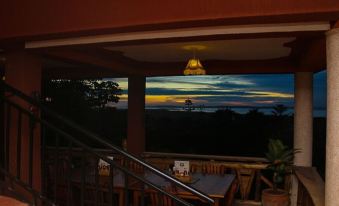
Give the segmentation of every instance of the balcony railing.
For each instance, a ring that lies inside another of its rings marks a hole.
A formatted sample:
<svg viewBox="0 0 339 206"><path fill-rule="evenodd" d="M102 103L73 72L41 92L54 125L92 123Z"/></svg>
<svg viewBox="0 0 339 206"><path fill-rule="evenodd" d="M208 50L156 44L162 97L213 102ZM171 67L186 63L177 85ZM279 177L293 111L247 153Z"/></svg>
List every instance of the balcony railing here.
<svg viewBox="0 0 339 206"><path fill-rule="evenodd" d="M45 195L61 205L72 205L77 197L77 204L88 205L86 198L87 191L95 195L92 200L93 205L112 205L115 200L115 194L122 192L119 196L125 198L122 202L126 205L130 204L129 191L129 183L137 181L140 192L141 205L144 205L145 188L153 188L161 196L167 197L181 205L192 205L140 176L138 172L147 170L165 179L178 187L188 191L203 201L213 204L214 200L205 194L181 182L165 173L174 160L189 160L193 172L220 174L230 173L236 175L239 189L236 197L243 202L260 203L262 189L273 186L266 171L267 162L263 158L243 157L228 157L222 156L158 153L145 152L142 160L112 145L104 139L100 138L55 114L46 109L15 89L2 83L3 89L7 89L7 94L14 95L26 101L31 105L39 107L43 115L49 114L60 123L54 121L48 122L33 112L25 109L17 102L2 95L2 102L5 106L4 117L5 126L4 130L5 138L5 158L3 172L7 179L13 180L17 184L22 183L32 189L33 176L33 144L36 139L36 130L41 128L41 134L43 142L42 148L43 176L43 191ZM322 206L324 202L324 184L315 170L308 168L296 168L296 175L299 181L299 187L298 206ZM9 144L10 137L17 140L14 148L22 148L22 128L29 128L28 142L29 150L28 156L29 166L25 179L22 179L21 165L23 161L20 149L15 150L19 153L15 155L17 161L9 162L11 154ZM114 172L118 170L124 174L124 184L121 191L117 191L113 184L106 185L103 192L100 183L97 162L101 159L110 164L110 172L108 176L108 182L114 183ZM83 141L85 137L105 149L96 150L89 146ZM48 202L49 200L32 190L31 193L35 203L36 200ZM75 190L71 182L73 177L79 177L78 186L79 190ZM285 181L285 189L290 190L291 176L287 175ZM107 204L103 204L99 196L108 196L110 200ZM65 203L60 200L61 195L65 195ZM77 165L79 174L73 176ZM106 156L115 156L113 161ZM87 186L89 182L93 183L91 187Z"/></svg>
<svg viewBox="0 0 339 206"><path fill-rule="evenodd" d="M237 203L256 205L261 205L261 191L265 188L272 187L272 183L269 176L266 172L267 161L263 158L251 157L223 156L186 154L170 153L165 153L145 152L143 155L145 161L162 171L166 171L175 160L189 160L190 162L192 172L196 172L220 174L226 174L228 173L235 174L239 183L239 188L235 195ZM298 182L298 206L324 206L324 183L314 168L310 168L296 167L295 172ZM108 156L114 156L117 162L120 158L119 155L110 150L100 149L95 150ZM73 148L72 153L72 157L80 159L83 155L82 150ZM291 176L286 176L284 187L289 192L291 188ZM67 155L67 148L59 148L59 158L62 159ZM51 147L47 151L47 157L52 157L55 152L55 148ZM90 162L92 160L86 159Z"/></svg>
<svg viewBox="0 0 339 206"><path fill-rule="evenodd" d="M47 202L51 200L58 205L115 205L117 191L119 198L118 205L130 205L132 201L130 197L132 187L140 192L140 205L145 205L145 197L150 191L162 200L169 200L179 205L191 206L191 204L164 188L153 183L140 174L139 170L145 171L165 180L175 187L187 192L196 198L209 204L213 204L214 200L207 195L181 182L170 175L159 170L137 157L113 145L104 138L92 133L64 117L50 110L37 101L27 96L21 92L1 81L0 85L2 90L1 101L4 111L4 155L4 163L1 167L0 179L16 180L16 183L22 182L29 187L29 192L33 198L32 205L36 204L37 200ZM93 162L105 161L109 166L109 173L104 183L100 181L98 167L95 163L91 169L86 164L90 158ZM122 161L118 162L107 157L105 153L93 150L93 145L115 152L120 156ZM41 178L43 185L42 192L44 197L32 190L34 182ZM81 158L74 161L73 152L74 148L82 152ZM116 174L120 174L119 192L115 186ZM38 175L40 168L40 142L41 145L42 178ZM52 153L47 153L50 146L54 148ZM78 167L74 170L74 162L79 163ZM45 182L52 183L46 186ZM130 165L138 170L133 170ZM67 148L63 152L62 147ZM18 189L16 193L22 193ZM64 201L59 197L65 197ZM27 149L22 150L23 146Z"/></svg>

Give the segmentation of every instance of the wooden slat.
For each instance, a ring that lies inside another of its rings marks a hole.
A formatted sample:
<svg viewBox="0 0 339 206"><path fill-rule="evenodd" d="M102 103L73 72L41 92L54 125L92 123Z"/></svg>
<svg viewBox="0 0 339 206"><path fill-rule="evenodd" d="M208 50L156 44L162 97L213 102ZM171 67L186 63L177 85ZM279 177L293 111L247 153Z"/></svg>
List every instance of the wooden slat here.
<svg viewBox="0 0 339 206"><path fill-rule="evenodd" d="M273 188L273 183L266 178L267 177L262 176L260 177L263 182L267 184L270 188Z"/></svg>
<svg viewBox="0 0 339 206"><path fill-rule="evenodd" d="M252 185L255 173L255 170L249 169L237 169L236 171L239 182L241 198L244 200L246 200L249 198L249 194L251 190Z"/></svg>

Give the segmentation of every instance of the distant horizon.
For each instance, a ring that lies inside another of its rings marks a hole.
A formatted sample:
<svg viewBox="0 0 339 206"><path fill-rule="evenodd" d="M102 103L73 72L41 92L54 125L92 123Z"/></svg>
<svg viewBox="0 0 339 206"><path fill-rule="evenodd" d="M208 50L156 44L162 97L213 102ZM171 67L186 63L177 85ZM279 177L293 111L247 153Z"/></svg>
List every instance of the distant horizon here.
<svg viewBox="0 0 339 206"><path fill-rule="evenodd" d="M214 75L192 76L150 77L146 78L145 105L146 108L179 108L185 106L185 100L190 99L195 106L204 105L205 108L224 108L229 107L241 109L248 108L271 108L279 104L281 104L293 110L294 105L294 74L252 74L250 75ZM326 111L326 70L314 74L313 95L313 100L314 110L321 110ZM127 108L128 94L128 82L127 78L117 78L113 79L106 79L117 82L122 90L119 103L111 105L120 108ZM324 117L326 112L322 112Z"/></svg>
<svg viewBox="0 0 339 206"><path fill-rule="evenodd" d="M257 106L259 107L251 106L236 106L218 107L212 106L214 107L205 107L202 111L199 107L195 107L197 108L191 111L194 112L198 112L213 113L219 110L228 109L230 109L237 113L242 114L246 114L249 110L254 109L258 109L260 113L262 111L265 115L272 114L272 113L274 107L264 106ZM165 110L171 112L186 112L184 108L184 106L176 106L170 105L172 106L147 106L146 105L145 110ZM316 117L326 117L326 108L314 108L313 111L313 116ZM286 115L290 115L294 114L294 108L289 106L285 113ZM119 110L126 110L129 108L125 107L127 108L116 108Z"/></svg>

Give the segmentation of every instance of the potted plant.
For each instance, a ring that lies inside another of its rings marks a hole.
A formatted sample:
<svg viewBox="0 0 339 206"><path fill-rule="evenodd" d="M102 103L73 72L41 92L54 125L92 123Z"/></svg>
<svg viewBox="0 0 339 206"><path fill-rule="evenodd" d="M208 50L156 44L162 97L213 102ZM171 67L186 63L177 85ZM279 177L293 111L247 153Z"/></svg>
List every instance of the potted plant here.
<svg viewBox="0 0 339 206"><path fill-rule="evenodd" d="M287 146L283 144L281 140L275 139L270 139L268 146L268 152L266 153L266 157L269 162L268 169L273 171L273 188L263 190L262 195L262 200L263 206L286 206L290 205L290 200L288 191L282 189L278 189L278 185L284 181L284 177L286 173L287 169L292 168L294 156L297 150L288 148Z"/></svg>

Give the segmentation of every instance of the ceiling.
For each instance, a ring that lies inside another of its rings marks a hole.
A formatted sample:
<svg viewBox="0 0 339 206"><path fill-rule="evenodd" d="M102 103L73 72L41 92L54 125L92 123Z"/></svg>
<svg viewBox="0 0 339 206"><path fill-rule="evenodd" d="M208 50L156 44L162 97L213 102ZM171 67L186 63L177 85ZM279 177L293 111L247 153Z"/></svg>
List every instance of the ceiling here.
<svg viewBox="0 0 339 206"><path fill-rule="evenodd" d="M270 73L316 72L326 68L326 44L324 32L329 28L329 22L313 23L307 23L271 25L245 25L222 27L190 28L179 30L166 30L109 34L111 35L99 35L60 39L42 40L25 43L25 48L45 58L43 62L44 74L47 78L74 78L146 76L164 76L181 75L189 58L195 55L201 60L209 75L218 74L237 74ZM6 59L0 57L0 71L4 66ZM196 51L192 49L187 47L196 47Z"/></svg>
<svg viewBox="0 0 339 206"><path fill-rule="evenodd" d="M144 76L166 76L181 75L189 58L195 56L199 58L209 75L218 74L240 74L263 73L291 73L305 71L316 72L326 67L326 44L324 36L324 27L307 30L309 25L279 25L275 27L271 25L256 27L261 30L256 33L229 34L230 30L240 32L242 28L222 28L224 33L220 34L213 29L206 30L170 31L147 32L140 34L135 33L106 36L80 37L76 39L59 39L47 41L27 42L26 47L38 52L48 59L54 59L44 62L45 74L50 77L89 77ZM245 30L252 33L258 31L251 27ZM216 35L202 35L203 31L215 34ZM186 36L179 32L185 32ZM264 31L262 29L269 29Z"/></svg>
<svg viewBox="0 0 339 206"><path fill-rule="evenodd" d="M291 48L285 46L285 44L293 42L296 38L294 37L286 37L284 38L268 38L246 39L235 39L227 40L209 41L191 42L169 43L139 45L119 46L105 47L106 50L121 52L124 56L137 61L146 62L181 62L186 61L193 56L194 50L188 46L197 47L196 56L202 60L260 60L273 59L290 56Z"/></svg>

